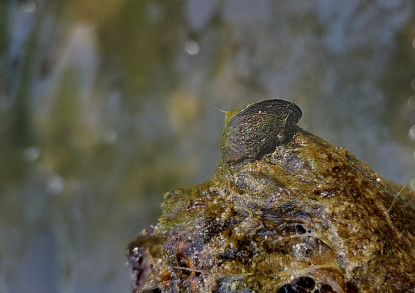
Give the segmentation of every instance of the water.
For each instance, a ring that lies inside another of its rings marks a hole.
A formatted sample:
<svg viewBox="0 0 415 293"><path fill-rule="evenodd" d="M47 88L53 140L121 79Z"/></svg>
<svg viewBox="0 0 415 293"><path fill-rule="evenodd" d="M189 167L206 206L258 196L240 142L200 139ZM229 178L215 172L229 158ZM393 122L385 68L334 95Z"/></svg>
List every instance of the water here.
<svg viewBox="0 0 415 293"><path fill-rule="evenodd" d="M264 99L278 98L296 102L304 112L299 125L336 145L345 147L383 176L414 188L415 173L414 142L411 129L415 123L413 80L415 76L415 27L414 6L411 1L298 1L291 3L267 0L192 1L55 1L51 0L19 1L0 2L0 125L0 292L79 292L130 292L129 273L124 265L126 245L145 227L158 219L163 193L175 187L192 185L210 179L220 158L219 143L225 115L215 109L230 110Z"/></svg>

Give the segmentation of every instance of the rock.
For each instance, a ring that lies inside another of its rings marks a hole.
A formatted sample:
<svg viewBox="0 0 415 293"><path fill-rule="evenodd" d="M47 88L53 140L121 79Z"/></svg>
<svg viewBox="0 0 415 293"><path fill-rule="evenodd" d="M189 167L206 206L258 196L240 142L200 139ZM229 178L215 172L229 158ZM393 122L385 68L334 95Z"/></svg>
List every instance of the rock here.
<svg viewBox="0 0 415 293"><path fill-rule="evenodd" d="M153 292L239 292L415 292L415 194L404 187L382 178L344 148L334 146L294 125L286 135L286 140L255 159L236 164L220 161L213 178L199 185L172 190L164 195L163 212L158 225L140 236L130 244L127 255L134 278L134 290Z"/></svg>

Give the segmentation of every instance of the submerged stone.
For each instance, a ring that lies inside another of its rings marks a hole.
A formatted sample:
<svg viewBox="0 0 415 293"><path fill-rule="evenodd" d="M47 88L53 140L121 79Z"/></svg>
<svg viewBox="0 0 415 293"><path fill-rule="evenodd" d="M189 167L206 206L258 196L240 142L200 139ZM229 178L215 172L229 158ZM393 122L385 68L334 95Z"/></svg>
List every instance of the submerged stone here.
<svg viewBox="0 0 415 293"><path fill-rule="evenodd" d="M143 292L323 292L415 292L415 194L404 187L382 178L344 148L333 146L322 139L295 126L296 121L283 135L287 138L260 155L237 163L221 160L212 179L196 186L176 189L164 195L163 212L158 225L146 231L129 245L127 256L134 278L134 291Z"/></svg>

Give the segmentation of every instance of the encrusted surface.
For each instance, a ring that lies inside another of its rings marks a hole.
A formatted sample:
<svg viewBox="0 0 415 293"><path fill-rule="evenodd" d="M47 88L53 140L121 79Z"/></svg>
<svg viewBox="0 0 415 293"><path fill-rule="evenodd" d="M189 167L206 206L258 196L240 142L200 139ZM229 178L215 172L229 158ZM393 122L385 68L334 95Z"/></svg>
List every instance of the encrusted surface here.
<svg viewBox="0 0 415 293"><path fill-rule="evenodd" d="M154 292L391 292L415 292L415 214L414 193L382 178L343 148L333 146L320 138L295 127L290 140L254 161L236 165L219 162L213 179L195 186L176 189L164 195L163 214L157 227L152 229L132 242L127 253L135 279L135 291L150 289Z"/></svg>

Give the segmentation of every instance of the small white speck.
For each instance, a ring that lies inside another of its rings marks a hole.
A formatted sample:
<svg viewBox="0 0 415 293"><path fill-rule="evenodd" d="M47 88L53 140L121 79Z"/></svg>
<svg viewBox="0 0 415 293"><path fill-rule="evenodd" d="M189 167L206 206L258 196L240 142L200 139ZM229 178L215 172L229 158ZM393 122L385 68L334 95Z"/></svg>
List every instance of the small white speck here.
<svg viewBox="0 0 415 293"><path fill-rule="evenodd" d="M135 256L135 258L138 254L138 247L135 247L133 250L133 256Z"/></svg>
<svg viewBox="0 0 415 293"><path fill-rule="evenodd" d="M28 147L23 153L23 155L24 159L30 162L32 162L36 161L39 157L41 153L41 151L39 147L33 146L32 147Z"/></svg>
<svg viewBox="0 0 415 293"><path fill-rule="evenodd" d="M63 190L65 185L65 181L62 177L58 175L54 175L49 181L47 187L46 186L46 191L52 195L56 195L60 194Z"/></svg>
<svg viewBox="0 0 415 293"><path fill-rule="evenodd" d="M188 54L193 55L195 55L199 53L200 48L198 43L194 41L190 41L186 44L185 48Z"/></svg>

